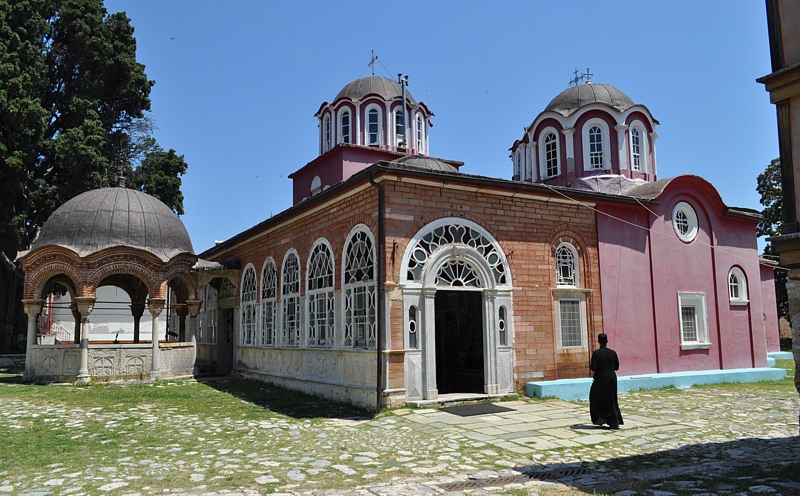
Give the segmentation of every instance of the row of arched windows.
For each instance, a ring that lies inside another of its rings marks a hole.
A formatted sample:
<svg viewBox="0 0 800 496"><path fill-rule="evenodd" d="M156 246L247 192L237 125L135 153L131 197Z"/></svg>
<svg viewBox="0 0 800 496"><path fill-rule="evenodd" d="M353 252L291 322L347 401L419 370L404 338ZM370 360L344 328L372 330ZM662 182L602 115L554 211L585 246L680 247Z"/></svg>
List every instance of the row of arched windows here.
<svg viewBox="0 0 800 496"><path fill-rule="evenodd" d="M514 156L514 177L523 180L544 180L562 175L564 157L561 150L560 132L554 127L549 126L540 131L535 153L528 154L525 144L518 146ZM587 121L582 127L582 157L585 171L598 171L621 167L620 164L612 164L609 126L603 119L594 118ZM629 167L633 172L650 173L649 144L647 129L641 121L635 120L628 127L628 147Z"/></svg>
<svg viewBox="0 0 800 496"><path fill-rule="evenodd" d="M374 348L376 344L376 269L373 237L365 226L358 226L349 236L343 250L341 294L335 291L335 261L330 243L324 238L318 239L311 248L304 279L298 254L293 248L287 251L279 268L271 256L264 263L259 277L254 266L250 263L244 269L240 285L239 329L238 344L242 346L279 347L337 347ZM207 305L204 310L204 325L210 329L210 321L217 316L216 306ZM210 292L207 286L203 294Z"/></svg>
<svg viewBox="0 0 800 496"><path fill-rule="evenodd" d="M359 144L370 146L389 146L397 148L406 148L413 147L417 153L427 153L426 120L422 112L414 111L410 132L406 135L405 117L400 106L391 111L391 119L389 123L384 117L385 109L375 103L366 106L364 115L366 123L362 134L356 126L352 108L345 106L341 107L335 114L335 126L333 121L334 113L326 112L322 119L321 153L325 153L338 143Z"/></svg>

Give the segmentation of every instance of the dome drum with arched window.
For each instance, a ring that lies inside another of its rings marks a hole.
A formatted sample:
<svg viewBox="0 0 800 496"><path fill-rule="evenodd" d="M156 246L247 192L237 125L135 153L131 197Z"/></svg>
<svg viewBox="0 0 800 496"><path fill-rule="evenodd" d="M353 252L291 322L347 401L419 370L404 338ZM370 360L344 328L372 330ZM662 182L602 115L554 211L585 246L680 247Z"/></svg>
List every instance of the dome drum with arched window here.
<svg viewBox="0 0 800 496"><path fill-rule="evenodd" d="M589 177L614 175L635 181L656 181L655 128L658 122L644 105L637 104L625 93L610 85L588 83L568 88L555 97L526 129L526 134L512 145L513 179L572 187L574 181Z"/></svg>

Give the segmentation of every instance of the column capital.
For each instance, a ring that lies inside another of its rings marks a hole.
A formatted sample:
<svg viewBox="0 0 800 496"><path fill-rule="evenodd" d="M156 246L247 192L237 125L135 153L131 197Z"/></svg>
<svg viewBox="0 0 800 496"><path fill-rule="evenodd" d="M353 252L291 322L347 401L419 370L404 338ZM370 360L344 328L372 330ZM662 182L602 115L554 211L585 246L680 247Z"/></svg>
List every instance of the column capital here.
<svg viewBox="0 0 800 496"><path fill-rule="evenodd" d="M158 317L164 308L166 300L165 298L148 298L148 309L153 317Z"/></svg>
<svg viewBox="0 0 800 496"><path fill-rule="evenodd" d="M566 128L561 131L565 136L570 136L574 134L575 133L575 129L573 128Z"/></svg>
<svg viewBox="0 0 800 496"><path fill-rule="evenodd" d="M626 131L629 127L629 125L623 124L618 124L620 125L616 125L614 128L618 133L622 133Z"/></svg>
<svg viewBox="0 0 800 496"><path fill-rule="evenodd" d="M659 137L659 134L655 131L654 131L648 134L653 142Z"/></svg>
<svg viewBox="0 0 800 496"><path fill-rule="evenodd" d="M186 300L186 303L190 317L196 317L199 313L202 302L201 300Z"/></svg>
<svg viewBox="0 0 800 496"><path fill-rule="evenodd" d="M41 311L43 303L43 299L23 299L22 302L24 306L24 311L29 318L35 318Z"/></svg>
<svg viewBox="0 0 800 496"><path fill-rule="evenodd" d="M75 297L74 299L77 305L79 311L83 319L86 319L93 310L96 299L95 297Z"/></svg>

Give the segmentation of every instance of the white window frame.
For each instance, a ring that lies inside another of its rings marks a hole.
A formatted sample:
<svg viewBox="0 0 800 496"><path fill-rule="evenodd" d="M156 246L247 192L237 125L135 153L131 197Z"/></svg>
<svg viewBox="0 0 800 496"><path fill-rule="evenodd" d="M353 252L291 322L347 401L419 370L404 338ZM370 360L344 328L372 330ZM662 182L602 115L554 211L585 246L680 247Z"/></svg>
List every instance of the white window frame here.
<svg viewBox="0 0 800 496"><path fill-rule="evenodd" d="M329 242L323 238L319 238L312 247L307 264L306 289L306 310L308 334L308 340L307 345L311 347L329 347L333 345L335 337L335 308L334 287L335 275L333 250Z"/></svg>
<svg viewBox="0 0 800 496"><path fill-rule="evenodd" d="M383 126L383 111L379 105L372 103L367 106L364 113L366 123L365 130L365 144L368 146L378 146L384 143L383 137L384 135ZM369 122L370 112L374 110L377 112L377 135L375 143L370 141L370 137L371 133L370 128L370 120Z"/></svg>
<svg viewBox="0 0 800 496"><path fill-rule="evenodd" d="M629 128L630 154L631 158L630 165L632 171L642 173L648 173L648 152L649 148L647 131L643 124L639 121L634 121ZM635 153L634 132L638 133L639 139L639 167L637 170L635 163Z"/></svg>
<svg viewBox="0 0 800 496"><path fill-rule="evenodd" d="M327 112L323 118L323 153L330 150L332 146L332 137L331 114Z"/></svg>
<svg viewBox="0 0 800 496"><path fill-rule="evenodd" d="M265 261L262 268L260 287L261 292L260 313L260 326L259 324L260 337L259 344L262 346L275 346L277 322L277 294L278 276L277 267L273 258L269 256ZM267 269L271 269L271 277L266 277L270 275Z"/></svg>
<svg viewBox="0 0 800 496"><path fill-rule="evenodd" d="M416 132L415 136L416 140L416 152L420 154L426 153L425 146L425 120L420 112L417 112L414 120L416 128L415 130Z"/></svg>
<svg viewBox="0 0 800 496"><path fill-rule="evenodd" d="M585 171L592 171L607 170L611 168L611 160L610 134L609 127L605 120L598 118L592 118L583 123L582 132L583 164ZM601 132L602 160L601 167L595 167L591 165L590 156L590 149L589 132L593 127L598 127Z"/></svg>
<svg viewBox="0 0 800 496"><path fill-rule="evenodd" d="M398 133L398 114L403 110L402 105L395 108L392 112L392 122L393 128L394 142L396 147L400 147L401 141L402 141L401 136L405 139L406 147L408 147L408 135L407 137L408 129L407 122L403 122L403 131L404 131L402 135ZM403 113L404 117L404 121L408 121L407 116L408 112L407 111Z"/></svg>
<svg viewBox="0 0 800 496"><path fill-rule="evenodd" d="M239 340L239 346L254 346L257 332L258 320L257 316L258 298L258 277L254 266L251 264L247 264L243 272L240 287L240 316L239 325L240 327Z"/></svg>
<svg viewBox="0 0 800 496"><path fill-rule="evenodd" d="M749 299L747 284L747 279L743 271L738 267L732 267L728 274L728 291L730 303L732 305L746 305L749 303Z"/></svg>
<svg viewBox="0 0 800 496"><path fill-rule="evenodd" d="M695 292L678 292L678 314L679 330L682 350L703 349L711 348L711 344L709 339L708 318L705 293ZM683 310L684 306L694 308L694 317L695 335L687 337L684 332L684 327L690 323L685 321Z"/></svg>
<svg viewBox="0 0 800 496"><path fill-rule="evenodd" d="M286 254L282 263L280 280L281 286L281 345L289 347L298 347L301 343L300 332L301 324L300 320L301 312L300 289L302 286L300 260L296 250L290 249ZM297 262L296 270L289 275L287 265L293 259ZM296 274L297 281L291 280L287 281L287 275L294 277ZM295 288L297 291L290 291Z"/></svg>
<svg viewBox="0 0 800 496"><path fill-rule="evenodd" d="M353 111L348 107L344 107L339 109L337 117L337 143L346 143L350 144L354 143L354 126ZM348 115L348 122L347 141L344 140L345 134L344 132L343 119L345 115Z"/></svg>
<svg viewBox="0 0 800 496"><path fill-rule="evenodd" d="M542 179L546 179L559 176L561 172L560 153L561 155L559 133L554 127L547 127L540 134L540 144L538 148L540 171L540 176ZM556 173L548 176L547 147L547 139L551 134L555 140L556 164Z"/></svg>
<svg viewBox="0 0 800 496"><path fill-rule="evenodd" d="M558 245L554 253L555 266L556 270L556 287L580 287L580 267L578 253L575 247L571 243L563 242ZM571 269L572 273L571 283L569 282L569 278L563 278L560 271L562 264L559 258L559 253L563 251L568 252L572 255L572 265Z"/></svg>
<svg viewBox="0 0 800 496"><path fill-rule="evenodd" d="M514 164L513 180L523 180L522 173L523 168L522 159L522 149L524 145L520 144L514 154L514 159L513 157Z"/></svg>
<svg viewBox="0 0 800 496"><path fill-rule="evenodd" d="M674 207L672 213L672 225L675 233L682 242L690 243L696 239L699 229L698 218L696 212L692 206L686 202L680 201Z"/></svg>
<svg viewBox="0 0 800 496"><path fill-rule="evenodd" d="M342 309L344 326L342 334L342 343L344 347L363 348L376 348L377 338L377 258L375 241L371 231L364 224L359 224L352 229L347 238L342 251L342 292L343 304ZM350 249L354 248L351 243L357 235L369 241L369 253L365 253L366 257L364 266L349 266L351 256ZM369 268L371 263L371 269L366 273L362 273L360 278L354 277L353 268ZM362 302L364 305L355 305Z"/></svg>
<svg viewBox="0 0 800 496"><path fill-rule="evenodd" d="M553 312L555 324L556 343L557 349L570 350L582 350L587 349L588 344L586 306L586 295L589 291L585 289L575 288L556 288L552 290L554 299L553 302ZM562 323L562 303L577 303L579 328L578 331L580 343L574 343L564 344L564 334L565 330Z"/></svg>

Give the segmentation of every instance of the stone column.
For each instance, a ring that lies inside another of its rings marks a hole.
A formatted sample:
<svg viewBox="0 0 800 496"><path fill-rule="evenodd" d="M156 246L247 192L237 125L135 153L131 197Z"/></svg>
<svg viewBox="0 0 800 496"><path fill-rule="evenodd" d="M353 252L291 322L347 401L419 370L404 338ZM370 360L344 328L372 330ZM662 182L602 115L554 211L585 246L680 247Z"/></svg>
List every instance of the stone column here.
<svg viewBox="0 0 800 496"><path fill-rule="evenodd" d="M649 134L650 138L651 155L651 159L649 163L650 165L650 169L649 173L655 175L657 174L656 161L656 147L655 143L659 135L654 131Z"/></svg>
<svg viewBox="0 0 800 496"><path fill-rule="evenodd" d="M140 343L140 320L143 315L145 307L145 302L132 302L130 306L132 315L134 320L133 339L133 343Z"/></svg>
<svg viewBox="0 0 800 496"><path fill-rule="evenodd" d="M788 299L791 331L792 333L792 345L793 357L795 364L800 364L800 268L792 268L788 274L786 285ZM800 393L800 367L796 367L795 370L794 382L796 390ZM783 250L781 252L782 262L786 254ZM800 424L800 412L798 415L798 421Z"/></svg>
<svg viewBox="0 0 800 496"><path fill-rule="evenodd" d="M76 383L83 384L90 382L88 349L89 347L89 335L90 331L89 316L91 313L96 299L93 297L77 297L75 298L81 317L80 354L79 368Z"/></svg>
<svg viewBox="0 0 800 496"><path fill-rule="evenodd" d="M165 298L149 298L148 303L148 308L152 316L152 364L150 378L152 380L161 380L161 375L159 363L159 351L158 328L158 318L161 312L164 308L165 302Z"/></svg>
<svg viewBox="0 0 800 496"><path fill-rule="evenodd" d="M618 150L619 162L619 167L620 171L628 169L628 165L627 152L625 145L625 133L629 127L628 125L616 125L614 129L617 131Z"/></svg>
<svg viewBox="0 0 800 496"><path fill-rule="evenodd" d="M567 172L575 172L575 161L574 138L575 128L567 128L562 130L562 132L566 138L566 156L567 160L566 169ZM564 173L563 169L561 172Z"/></svg>
<svg viewBox="0 0 800 496"><path fill-rule="evenodd" d="M199 313L201 304L201 300L187 300L186 303L190 319L190 324L188 330L188 339L192 344L192 363L196 364L197 348L196 338L197 332L197 317Z"/></svg>
<svg viewBox="0 0 800 496"><path fill-rule="evenodd" d="M529 146L530 162L530 182L537 182L539 175L538 154L537 149L538 144L536 141L532 141Z"/></svg>
<svg viewBox="0 0 800 496"><path fill-rule="evenodd" d="M433 288L424 288L423 292L424 308L422 314L422 326L420 326L421 336L421 347L423 350L423 359L424 363L423 368L423 399L434 399L438 398L438 387L436 381L436 350L435 317L435 298L436 290Z"/></svg>
<svg viewBox="0 0 800 496"><path fill-rule="evenodd" d="M74 319L75 324L74 327L74 338L73 340L74 344L80 344L81 317L79 312L77 303L74 300L70 305L70 309Z"/></svg>
<svg viewBox="0 0 800 496"><path fill-rule="evenodd" d="M32 346L36 344L37 320L42 308L43 300L39 299L23 299L24 310L27 316L27 334L26 353L24 378L28 379L32 378L34 370L34 363Z"/></svg>
<svg viewBox="0 0 800 496"><path fill-rule="evenodd" d="M496 299L497 291L493 289L486 289L483 294L484 302L483 320L484 338L483 350L484 356L484 378L485 382L484 391L487 394L494 395L498 394L499 390L497 375L498 334L497 318Z"/></svg>

